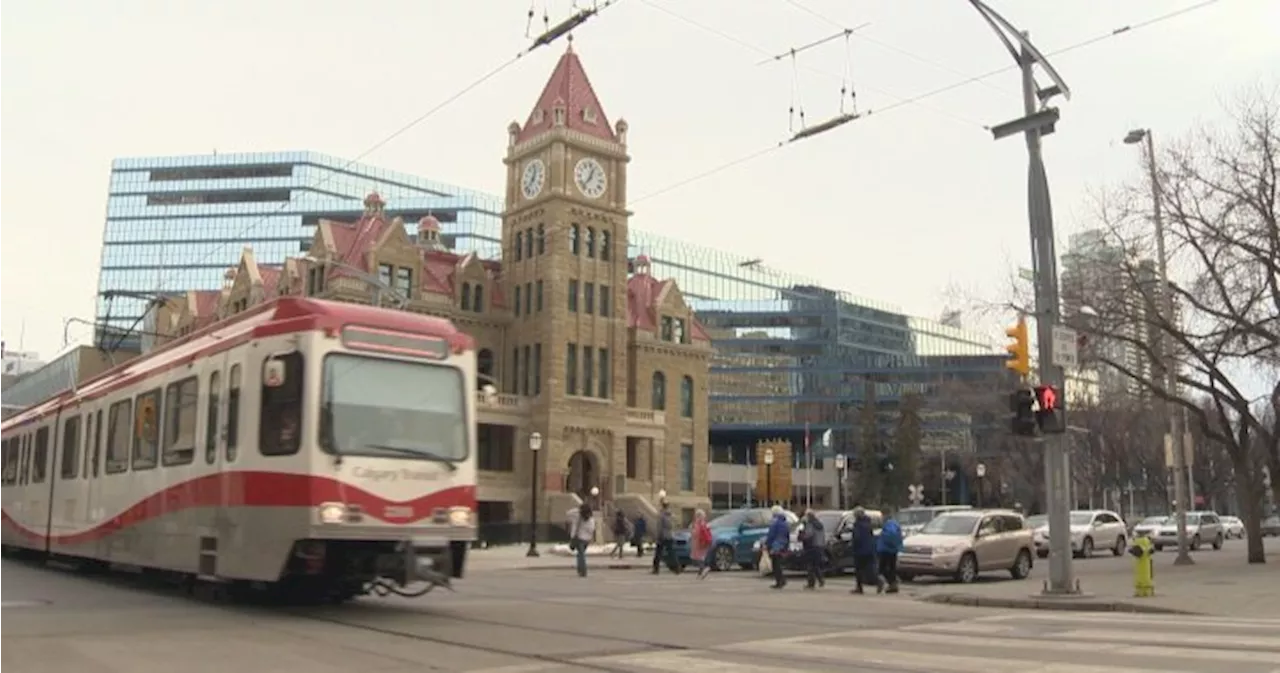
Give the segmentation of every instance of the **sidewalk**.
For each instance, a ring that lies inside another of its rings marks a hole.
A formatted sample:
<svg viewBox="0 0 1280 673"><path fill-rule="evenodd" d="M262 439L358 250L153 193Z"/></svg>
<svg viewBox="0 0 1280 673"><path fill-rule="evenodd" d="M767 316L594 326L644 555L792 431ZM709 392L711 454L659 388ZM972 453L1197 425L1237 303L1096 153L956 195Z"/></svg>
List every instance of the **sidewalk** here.
<svg viewBox="0 0 1280 673"><path fill-rule="evenodd" d="M505 570L573 569L574 565L574 554L565 543L538 544L539 557L527 557L528 545L512 545L469 550L467 564L469 569L482 571ZM644 545L644 558L637 558L634 547L624 547L623 559L609 559L609 553L615 545L611 543L606 545L590 545L586 553L594 569L607 569L624 570L652 567L652 545Z"/></svg>
<svg viewBox="0 0 1280 673"><path fill-rule="evenodd" d="M1273 560L1270 564L1249 565L1242 560L1230 564L1202 563L1191 566L1172 566L1171 555L1157 562L1155 577L1156 597L1133 598L1132 574L1126 571L1079 576L1083 596L1076 598L1043 598L1038 595L1043 587L1043 574L1037 573L1028 581L1001 579L981 581L966 586L934 582L904 585L904 590L925 601L949 604L1038 609L1196 614L1248 618L1280 619L1280 565Z"/></svg>

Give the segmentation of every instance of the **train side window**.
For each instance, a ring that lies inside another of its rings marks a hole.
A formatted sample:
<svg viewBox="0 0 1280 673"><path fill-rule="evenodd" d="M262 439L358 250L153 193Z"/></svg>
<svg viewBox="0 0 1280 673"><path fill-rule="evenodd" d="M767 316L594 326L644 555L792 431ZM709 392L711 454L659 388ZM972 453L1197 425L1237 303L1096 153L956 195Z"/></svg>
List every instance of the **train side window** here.
<svg viewBox="0 0 1280 673"><path fill-rule="evenodd" d="M125 472L128 468L129 459L130 441L133 435L132 399L125 399L110 406L108 413L108 426L106 442L106 457L104 469L105 474L113 474Z"/></svg>
<svg viewBox="0 0 1280 673"><path fill-rule="evenodd" d="M29 466L30 434L25 434L19 438L19 454L18 485L24 485L28 482L29 476Z"/></svg>
<svg viewBox="0 0 1280 673"><path fill-rule="evenodd" d="M67 420L64 424L61 453L61 463L60 478L68 480L77 478L80 459L80 430L81 416L75 416Z"/></svg>
<svg viewBox="0 0 1280 673"><path fill-rule="evenodd" d="M134 470L150 469L156 466L158 457L160 420L160 390L156 388L138 396L135 411L131 467Z"/></svg>
<svg viewBox="0 0 1280 673"><path fill-rule="evenodd" d="M3 466L3 479L1 483L5 486L9 486L14 484L16 480L17 468L17 461L12 440L3 440L2 446Z"/></svg>
<svg viewBox="0 0 1280 673"><path fill-rule="evenodd" d="M206 463L212 464L216 461L217 453L217 442L219 427L220 377L220 373L215 371L210 375L206 418L205 451Z"/></svg>
<svg viewBox="0 0 1280 673"><path fill-rule="evenodd" d="M186 465L193 462L196 442L196 430L199 396L199 379L193 376L171 384L166 388L164 397L165 403L164 420L165 432L161 459L164 466Z"/></svg>
<svg viewBox="0 0 1280 673"><path fill-rule="evenodd" d="M227 462L235 462L238 450L240 391L241 387L241 366L237 364L231 367L229 377L225 458Z"/></svg>
<svg viewBox="0 0 1280 673"><path fill-rule="evenodd" d="M49 443L50 427L42 427L36 430L33 457L34 463L33 465L31 483L43 483L46 477L48 467L49 449Z"/></svg>
<svg viewBox="0 0 1280 673"><path fill-rule="evenodd" d="M304 360L302 354L296 351L284 355L267 357L263 363L261 418L259 441L259 452L265 456L293 455L300 449L300 437L304 371ZM276 369L283 375L281 381L269 381L268 368Z"/></svg>
<svg viewBox="0 0 1280 673"><path fill-rule="evenodd" d="M98 477L101 461L101 442L103 430L103 412L100 408L96 413L96 421L94 425L94 431L91 469L93 478Z"/></svg>
<svg viewBox="0 0 1280 673"><path fill-rule="evenodd" d="M83 445L81 454L82 467L81 465L80 475L82 479L90 479L90 460L92 453L92 439L94 423L94 413L91 411L84 415L84 426L82 435Z"/></svg>

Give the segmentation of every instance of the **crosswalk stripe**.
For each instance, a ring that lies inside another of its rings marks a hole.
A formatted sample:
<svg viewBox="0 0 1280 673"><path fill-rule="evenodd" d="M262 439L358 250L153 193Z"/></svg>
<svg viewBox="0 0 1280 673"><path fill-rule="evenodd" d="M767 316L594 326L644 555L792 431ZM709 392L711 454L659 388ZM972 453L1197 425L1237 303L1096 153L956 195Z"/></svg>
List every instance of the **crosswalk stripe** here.
<svg viewBox="0 0 1280 673"><path fill-rule="evenodd" d="M662 671L688 673L777 673L780 669L776 666L765 666L703 658L687 654L661 652L583 659L577 662L585 665L630 666Z"/></svg>
<svg viewBox="0 0 1280 673"><path fill-rule="evenodd" d="M1006 650L1034 649L1040 652L1114 652L1134 657L1162 657L1172 659L1198 659L1226 662L1266 664L1280 664L1280 652L1244 651L1212 648L1198 649L1186 647L1164 646L1154 647L1145 632L1131 632L1113 640L1108 644L1092 637L1089 641L1065 641L1055 637L1037 638L1019 637L1006 639L995 633L985 632L983 640L975 641L972 635L978 631L965 628L954 630L963 631L967 635L954 635L947 632L956 626L970 626L961 624L942 624L926 633L920 630L906 631L863 631L851 632L844 637L851 639L868 639L882 645L886 643L918 643L924 645L953 645L957 647L973 647L979 644L983 648ZM1280 647L1280 639L1272 639L1273 647ZM1182 637L1178 642L1184 646L1188 641Z"/></svg>
<svg viewBox="0 0 1280 673"><path fill-rule="evenodd" d="M1095 665L1043 662L1043 655L1026 659L993 658L951 654L942 654L862 647L841 647L811 643L797 644L760 642L733 646L733 650L747 653L766 654L798 659L811 659L864 665L926 670L936 673L1060 673L1169 673L1163 668L1134 668L1103 664Z"/></svg>
<svg viewBox="0 0 1280 673"><path fill-rule="evenodd" d="M1007 614L979 617L970 621L987 623L996 622L1022 622L1031 621L1054 622L1080 622L1094 624L1102 622L1127 624L1140 623L1173 627L1234 629L1247 628L1280 630L1280 619L1221 617L1186 615L1095 613L1047 612L1028 612L1024 614Z"/></svg>
<svg viewBox="0 0 1280 673"><path fill-rule="evenodd" d="M1126 633L1118 633L1114 631L1099 629L1077 629L1062 632L1058 635L1062 637L1101 643L1134 643L1136 639L1149 645L1158 645L1179 646L1188 644L1187 633L1168 633L1147 631ZM1274 650L1280 653L1280 637L1253 637L1224 634L1215 634L1210 636L1217 647L1230 646L1260 650ZM1199 634L1202 638L1206 634Z"/></svg>

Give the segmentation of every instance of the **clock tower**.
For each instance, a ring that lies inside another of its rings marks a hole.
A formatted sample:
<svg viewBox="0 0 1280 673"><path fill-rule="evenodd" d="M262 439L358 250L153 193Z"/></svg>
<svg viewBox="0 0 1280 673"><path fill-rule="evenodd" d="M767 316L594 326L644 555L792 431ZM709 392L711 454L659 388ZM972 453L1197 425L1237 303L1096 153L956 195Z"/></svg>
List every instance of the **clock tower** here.
<svg viewBox="0 0 1280 673"><path fill-rule="evenodd" d="M620 120L612 126L571 44L559 61L525 122L509 125L506 200L502 230L504 294L514 306L504 354L507 390L532 397L532 429L545 437L541 469L547 492L566 490L586 497L594 485L607 497L614 472L625 468L626 424L628 217L626 206L627 122Z"/></svg>

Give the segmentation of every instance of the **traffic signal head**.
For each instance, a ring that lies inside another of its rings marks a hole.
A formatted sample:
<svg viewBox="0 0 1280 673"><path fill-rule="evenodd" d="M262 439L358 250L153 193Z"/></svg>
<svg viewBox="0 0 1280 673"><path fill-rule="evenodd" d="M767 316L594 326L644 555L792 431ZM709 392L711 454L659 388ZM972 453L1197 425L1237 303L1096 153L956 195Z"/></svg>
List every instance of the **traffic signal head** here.
<svg viewBox="0 0 1280 673"><path fill-rule="evenodd" d="M1013 434L1021 436L1032 436L1036 435L1037 422L1034 407L1037 398L1031 389L1020 389L1010 395L1010 409L1013 414L1011 421L1011 429Z"/></svg>
<svg viewBox="0 0 1280 673"><path fill-rule="evenodd" d="M1037 425L1042 433L1060 433L1065 431L1064 425L1061 421L1062 402L1059 390L1049 385L1041 385L1035 387L1034 392L1037 408L1035 416Z"/></svg>
<svg viewBox="0 0 1280 673"><path fill-rule="evenodd" d="M1013 327L1006 329L1006 333L1013 342L1005 347L1012 357L1006 361L1005 366L1010 369L1017 372L1024 377L1028 375L1030 370L1028 330L1025 318L1020 317L1017 324Z"/></svg>

